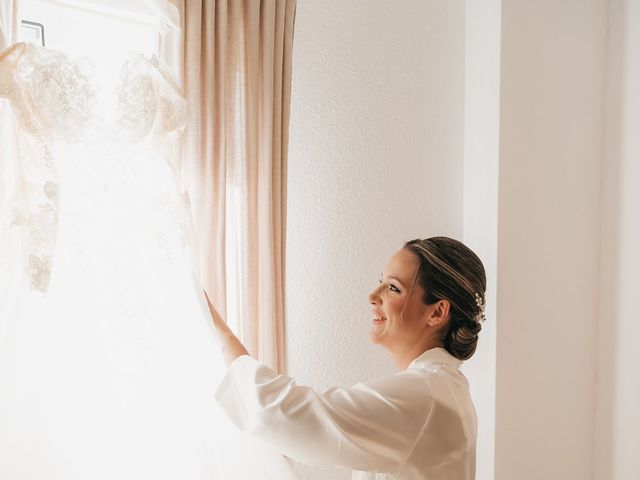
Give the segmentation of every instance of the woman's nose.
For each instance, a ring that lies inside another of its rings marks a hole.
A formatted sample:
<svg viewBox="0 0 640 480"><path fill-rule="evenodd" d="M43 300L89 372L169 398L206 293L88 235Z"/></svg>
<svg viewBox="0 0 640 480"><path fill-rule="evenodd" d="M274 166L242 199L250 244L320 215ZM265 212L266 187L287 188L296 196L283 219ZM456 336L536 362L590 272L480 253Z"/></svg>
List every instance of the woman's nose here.
<svg viewBox="0 0 640 480"><path fill-rule="evenodd" d="M378 304L382 302L378 293L381 285L377 287L368 295L369 303L374 304Z"/></svg>

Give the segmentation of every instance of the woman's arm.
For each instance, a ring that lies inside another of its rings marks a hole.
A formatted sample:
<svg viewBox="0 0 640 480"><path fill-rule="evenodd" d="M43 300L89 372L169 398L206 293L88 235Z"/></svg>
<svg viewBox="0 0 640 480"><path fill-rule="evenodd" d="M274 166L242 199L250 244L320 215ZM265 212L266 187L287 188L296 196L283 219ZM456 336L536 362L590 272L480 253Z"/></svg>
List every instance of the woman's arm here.
<svg viewBox="0 0 640 480"><path fill-rule="evenodd" d="M248 351L241 342L235 335L221 316L214 307L205 291L205 295L218 338L220 342L225 362L227 367L238 357L244 355L249 355Z"/></svg>
<svg viewBox="0 0 640 480"><path fill-rule="evenodd" d="M397 375L390 375L371 382L357 384L349 388L332 388L320 393L308 387L298 385L291 377L280 375L251 357L206 296L214 325L222 346L228 369L216 393L216 399L229 418L241 430L265 441L282 454L306 464L337 466L353 469L392 473L403 463L422 431L435 404L422 376L405 372Z"/></svg>
<svg viewBox="0 0 640 480"><path fill-rule="evenodd" d="M298 385L291 377L280 375L249 356L241 356L231 365L217 391L216 399L227 415L241 431L261 439L286 456L306 464L336 466L358 470L392 473L402 466L422 432L433 409L437 407L422 376L410 372L386 376L371 382L357 384L349 388L332 388L320 393L310 388Z"/></svg>

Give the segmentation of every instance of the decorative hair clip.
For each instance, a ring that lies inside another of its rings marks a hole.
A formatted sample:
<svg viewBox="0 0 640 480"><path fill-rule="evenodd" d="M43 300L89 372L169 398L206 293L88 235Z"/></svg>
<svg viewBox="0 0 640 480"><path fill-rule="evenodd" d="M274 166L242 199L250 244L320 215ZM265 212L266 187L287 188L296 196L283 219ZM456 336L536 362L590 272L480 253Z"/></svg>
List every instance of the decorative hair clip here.
<svg viewBox="0 0 640 480"><path fill-rule="evenodd" d="M482 322L486 320L485 308L485 304L483 296L482 298L476 291L475 296L475 302L479 309L479 313L476 316L476 322Z"/></svg>

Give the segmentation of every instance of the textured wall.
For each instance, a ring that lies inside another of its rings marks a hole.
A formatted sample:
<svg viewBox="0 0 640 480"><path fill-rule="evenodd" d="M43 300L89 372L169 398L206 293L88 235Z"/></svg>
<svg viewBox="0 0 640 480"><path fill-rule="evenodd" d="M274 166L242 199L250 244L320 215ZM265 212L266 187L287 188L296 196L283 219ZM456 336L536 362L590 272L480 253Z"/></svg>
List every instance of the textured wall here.
<svg viewBox="0 0 640 480"><path fill-rule="evenodd" d="M387 259L405 240L442 234L460 237L462 233L462 180L464 108L464 1L415 0L398 2L380 0L327 2L322 0L298 0L294 49L287 216L286 323L288 372L300 382L320 389L335 385L347 385L393 371L390 359L384 351L367 343L371 313L366 296L375 285ZM334 469L295 466L301 479L341 479L349 476Z"/></svg>

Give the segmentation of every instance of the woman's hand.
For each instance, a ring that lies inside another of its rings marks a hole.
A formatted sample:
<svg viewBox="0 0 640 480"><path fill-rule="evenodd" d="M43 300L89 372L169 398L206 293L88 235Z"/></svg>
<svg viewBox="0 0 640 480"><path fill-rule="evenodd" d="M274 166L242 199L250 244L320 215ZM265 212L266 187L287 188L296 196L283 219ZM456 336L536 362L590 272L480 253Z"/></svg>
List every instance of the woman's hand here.
<svg viewBox="0 0 640 480"><path fill-rule="evenodd" d="M222 317L215 308L209 298L205 290L203 290L207 301L209 310L221 345L225 362L228 367L234 359L242 355L249 355L248 351L240 341L234 334Z"/></svg>
<svg viewBox="0 0 640 480"><path fill-rule="evenodd" d="M210 313L214 324L217 330L230 331L228 326L225 321L219 313L215 308L208 296L205 290L203 289Z"/></svg>

